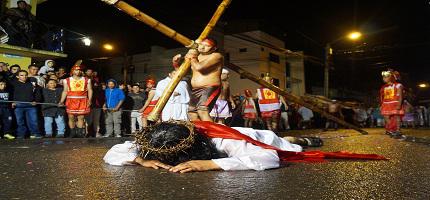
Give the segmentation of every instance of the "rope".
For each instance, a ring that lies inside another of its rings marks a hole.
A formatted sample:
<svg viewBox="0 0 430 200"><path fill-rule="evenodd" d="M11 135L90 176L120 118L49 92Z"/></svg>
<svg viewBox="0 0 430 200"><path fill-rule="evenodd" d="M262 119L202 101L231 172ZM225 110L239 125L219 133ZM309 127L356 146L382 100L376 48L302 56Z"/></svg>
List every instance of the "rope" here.
<svg viewBox="0 0 430 200"><path fill-rule="evenodd" d="M50 105L60 107L66 107L63 105L61 105L53 103L48 103L34 102L18 101L12 101L4 100L0 100L0 103L13 103L28 104L43 105Z"/></svg>

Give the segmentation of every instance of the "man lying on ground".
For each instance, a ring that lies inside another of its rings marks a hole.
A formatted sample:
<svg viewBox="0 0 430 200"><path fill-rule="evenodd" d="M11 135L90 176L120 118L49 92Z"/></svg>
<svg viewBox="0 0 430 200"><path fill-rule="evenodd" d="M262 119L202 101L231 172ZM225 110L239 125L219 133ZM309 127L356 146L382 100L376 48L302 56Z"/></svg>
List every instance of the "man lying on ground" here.
<svg viewBox="0 0 430 200"><path fill-rule="evenodd" d="M276 135L272 131L238 127L233 128L207 121L197 121L193 122L181 121L171 121L159 123L153 126L147 127L138 135L136 135L136 142L127 142L113 146L104 157L104 161L109 164L117 166L138 164L147 167L157 169L167 169L172 172L178 172L182 173L194 171L225 170L261 170L274 168L278 168L282 162L299 161L320 161L325 158L385 160L386 158L373 154L357 154L346 152L325 152L315 151L301 152L303 149L300 145L294 144L288 141L315 146L322 146L322 141L318 138L281 138Z"/></svg>

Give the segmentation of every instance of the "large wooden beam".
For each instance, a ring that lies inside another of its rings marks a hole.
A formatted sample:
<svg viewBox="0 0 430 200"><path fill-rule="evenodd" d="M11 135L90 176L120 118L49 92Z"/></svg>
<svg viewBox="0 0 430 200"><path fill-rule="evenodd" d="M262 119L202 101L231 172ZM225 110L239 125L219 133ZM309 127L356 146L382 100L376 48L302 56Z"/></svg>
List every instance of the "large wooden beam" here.
<svg viewBox="0 0 430 200"><path fill-rule="evenodd" d="M274 85L251 73L232 63L227 63L226 67L234 71L240 75L240 76L248 79L255 82L260 85L270 89L276 93L281 95L282 96L288 101L293 102L306 107L314 111L319 113L323 116L330 120L334 121L344 126L355 130L363 134L368 134L367 132L363 130L359 127L349 123L343 120L332 115L316 105L306 102L301 99L301 97L291 94L280 88L275 86Z"/></svg>
<svg viewBox="0 0 430 200"><path fill-rule="evenodd" d="M191 46L195 43L192 40L180 34L158 21L135 8L125 2L117 0L101 0L114 6L130 15L136 19L143 22L167 36L177 41L185 46ZM176 74L168 85L159 99L153 111L148 115L147 119L151 121L157 121L162 111L173 92L176 87L189 70L191 64L189 60L185 60L181 65L178 70ZM221 4L220 4L209 22L204 29L200 35L197 40L202 40L208 36L215 26L219 19L226 9L231 2L231 0L223 0Z"/></svg>

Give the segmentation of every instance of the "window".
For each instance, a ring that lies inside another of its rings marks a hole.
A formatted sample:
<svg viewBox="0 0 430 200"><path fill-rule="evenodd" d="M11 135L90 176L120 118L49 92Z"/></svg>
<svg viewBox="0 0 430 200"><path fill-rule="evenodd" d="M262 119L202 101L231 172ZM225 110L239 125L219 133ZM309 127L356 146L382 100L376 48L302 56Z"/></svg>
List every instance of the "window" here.
<svg viewBox="0 0 430 200"><path fill-rule="evenodd" d="M230 54L228 53L226 53L224 57L224 62L226 63L230 63Z"/></svg>
<svg viewBox="0 0 430 200"><path fill-rule="evenodd" d="M242 52L247 52L247 48L241 48L240 47L239 52L244 53Z"/></svg>
<svg viewBox="0 0 430 200"><path fill-rule="evenodd" d="M272 53L269 53L269 60L272 62L280 64L278 63L280 63L280 59L279 56Z"/></svg>
<svg viewBox="0 0 430 200"><path fill-rule="evenodd" d="M290 77L291 73L291 66L289 62L286 62L285 72L285 76L288 77Z"/></svg>

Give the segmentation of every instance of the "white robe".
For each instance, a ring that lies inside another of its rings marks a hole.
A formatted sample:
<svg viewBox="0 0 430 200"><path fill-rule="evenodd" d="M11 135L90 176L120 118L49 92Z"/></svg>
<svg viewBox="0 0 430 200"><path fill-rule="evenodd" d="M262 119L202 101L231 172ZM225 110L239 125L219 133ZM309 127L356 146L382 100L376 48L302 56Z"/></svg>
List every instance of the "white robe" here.
<svg viewBox="0 0 430 200"><path fill-rule="evenodd" d="M220 153L228 155L224 158L212 159L218 166L224 170L262 170L279 167L279 158L277 152L274 150L270 150L254 145L243 140L239 140L216 138L212 138L211 140L215 145L216 148ZM283 150L298 152L302 151L302 147L298 145L290 143L284 139L277 136L274 132L267 130L257 130L250 128L232 127L243 134L247 135L256 140L279 148ZM139 155L136 147L133 142L127 140L127 142L113 146L106 154L103 159L107 163L111 165L118 165L116 166L128 165Z"/></svg>
<svg viewBox="0 0 430 200"><path fill-rule="evenodd" d="M179 95L177 96L172 95L169 99L164 108L162 112L162 121L167 121L171 119L178 120L188 120L188 104L190 100L190 97L187 83L184 81L180 81L174 91L175 92L179 93ZM171 78L167 77L166 78L158 82L157 86L156 87L156 92L155 96L161 96L167 86L171 80Z"/></svg>

